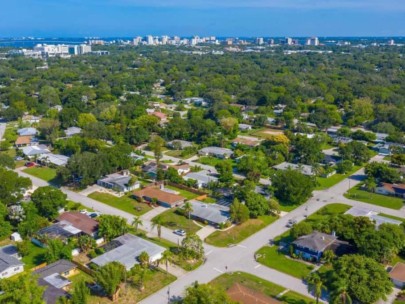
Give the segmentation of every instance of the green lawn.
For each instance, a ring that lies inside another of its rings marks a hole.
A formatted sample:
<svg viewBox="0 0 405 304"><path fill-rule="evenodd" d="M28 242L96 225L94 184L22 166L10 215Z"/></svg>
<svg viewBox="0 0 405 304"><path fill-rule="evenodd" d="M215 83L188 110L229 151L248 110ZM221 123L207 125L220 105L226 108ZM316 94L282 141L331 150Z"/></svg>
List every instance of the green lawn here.
<svg viewBox="0 0 405 304"><path fill-rule="evenodd" d="M283 287L250 274L242 272L237 272L233 273L227 273L219 276L209 283L227 290L235 284L237 283L255 291L262 293L270 297L275 298L286 289ZM304 304L313 302L311 299L304 296L295 292L289 291L277 300L281 300L283 303L296 304Z"/></svg>
<svg viewBox="0 0 405 304"><path fill-rule="evenodd" d="M173 230L179 229L183 229L184 230L189 234L193 234L197 232L197 231L201 229L201 227L197 225L191 220L184 216L177 213L176 212L177 208L172 208L159 215L155 218L159 217L163 222L163 226Z"/></svg>
<svg viewBox="0 0 405 304"><path fill-rule="evenodd" d="M182 196L186 198L187 200L194 199L200 195L182 189L167 185L165 185L165 188L176 191L177 192Z"/></svg>
<svg viewBox="0 0 405 304"><path fill-rule="evenodd" d="M361 201L367 203L384 207L393 209L398 210L402 208L404 204L404 200L400 198L389 196L382 195L373 193L366 191L360 189L361 185L357 185L349 190L344 196L350 199Z"/></svg>
<svg viewBox="0 0 405 304"><path fill-rule="evenodd" d="M196 162L206 165L209 165L214 167L219 163L223 161L224 160L220 159L214 157L206 156L201 156Z"/></svg>
<svg viewBox="0 0 405 304"><path fill-rule="evenodd" d="M264 265L295 277L301 279L306 277L314 268L312 265L308 265L298 260L290 259L284 254L278 251L278 246L266 246L262 248L256 253L262 255L256 260L260 263Z"/></svg>
<svg viewBox="0 0 405 304"><path fill-rule="evenodd" d="M30 269L36 266L41 264L45 261L44 259L44 255L46 251L46 249L35 245L34 243L29 242L29 255L22 257L22 261L25 265L25 270Z"/></svg>
<svg viewBox="0 0 405 304"><path fill-rule="evenodd" d="M29 174L46 181L49 182L57 184L61 183L57 180L57 174L56 169L51 168L47 167L32 167L22 170L26 173Z"/></svg>
<svg viewBox="0 0 405 304"><path fill-rule="evenodd" d="M125 195L121 197L117 197L113 195L105 193L97 192L92 192L88 197L99 201L106 204L134 215L139 216L147 212L152 209L147 204L138 202L138 201L131 197L131 193ZM136 210L140 207L140 211Z"/></svg>
<svg viewBox="0 0 405 304"><path fill-rule="evenodd" d="M185 152L181 150L170 150L164 153L165 154L168 156L174 157L176 158L187 159L195 155L194 153L188 154L182 154Z"/></svg>
<svg viewBox="0 0 405 304"><path fill-rule="evenodd" d="M205 240L206 243L219 247L226 247L233 244L237 244L270 224L277 220L277 217L271 216L261 216L256 219L250 219L244 223L235 226L225 231L216 231L207 237Z"/></svg>
<svg viewBox="0 0 405 304"><path fill-rule="evenodd" d="M318 184L315 190L322 190L327 189L337 184L357 171L362 167L360 166L354 166L353 169L349 173L345 174L340 174L336 173L336 174L328 178L318 177L316 178Z"/></svg>
<svg viewBox="0 0 405 304"><path fill-rule="evenodd" d="M345 213L345 212L351 208L351 206L344 204L339 203L336 203L325 206L307 218L306 221L319 221L331 216Z"/></svg>

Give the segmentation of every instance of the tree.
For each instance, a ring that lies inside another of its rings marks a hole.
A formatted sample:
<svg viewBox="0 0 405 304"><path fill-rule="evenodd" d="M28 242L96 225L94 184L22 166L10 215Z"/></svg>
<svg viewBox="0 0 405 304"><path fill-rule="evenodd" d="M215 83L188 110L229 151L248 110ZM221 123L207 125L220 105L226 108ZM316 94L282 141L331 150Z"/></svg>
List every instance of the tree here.
<svg viewBox="0 0 405 304"><path fill-rule="evenodd" d="M81 235L78 239L78 245L80 249L84 252L86 252L96 247L96 243L95 239L88 235Z"/></svg>
<svg viewBox="0 0 405 304"><path fill-rule="evenodd" d="M154 136L150 142L149 145L150 148L154 154L158 168L160 164L160 159L162 158L163 154L162 154L164 143L165 143L163 139L159 136Z"/></svg>
<svg viewBox="0 0 405 304"><path fill-rule="evenodd" d="M204 249L202 240L195 234L188 234L182 241L182 252L183 256L187 259L193 258L194 259L200 259L203 257L204 253Z"/></svg>
<svg viewBox="0 0 405 304"><path fill-rule="evenodd" d="M168 272L168 266L170 262L171 264L173 257L173 253L169 250L165 250L167 251L164 251L162 255L161 262L165 263L166 268L166 272Z"/></svg>
<svg viewBox="0 0 405 304"><path fill-rule="evenodd" d="M341 145L339 148L339 153L343 160L349 160L353 162L357 165L361 165L366 162L369 161L372 155L370 150L369 150L367 146L362 143L355 141L353 141L345 145Z"/></svg>
<svg viewBox="0 0 405 304"><path fill-rule="evenodd" d="M333 284L333 292L330 293L330 299L332 304L351 304L352 300L348 292L348 290L347 283L341 280Z"/></svg>
<svg viewBox="0 0 405 304"><path fill-rule="evenodd" d="M367 190L367 191L371 192L375 192L377 185L374 179L369 177L365 180L364 185Z"/></svg>
<svg viewBox="0 0 405 304"><path fill-rule="evenodd" d="M247 208L245 204L240 203L240 202L236 197L230 207L230 217L236 224L240 224L246 222L249 218L249 211L248 206Z"/></svg>
<svg viewBox="0 0 405 304"><path fill-rule="evenodd" d="M8 205L13 205L18 202L23 198L23 194L32 186L32 182L29 178L19 177L17 173L2 167L0 167L0 200L3 204Z"/></svg>
<svg viewBox="0 0 405 304"><path fill-rule="evenodd" d="M152 220L152 229L155 229L156 227L157 233L159 238L161 238L161 234L162 230L163 220L162 218L158 216L159 217L157 217L153 219Z"/></svg>
<svg viewBox="0 0 405 304"><path fill-rule="evenodd" d="M186 289L186 294L183 300L182 304L231 304L233 303L228 296L224 290L219 287L207 284L199 284L196 281L194 284Z"/></svg>
<svg viewBox="0 0 405 304"><path fill-rule="evenodd" d="M322 260L326 263L324 264L330 265L336 257L335 253L331 250L326 250L322 255Z"/></svg>
<svg viewBox="0 0 405 304"><path fill-rule="evenodd" d="M72 250L71 246L65 244L59 239L48 239L46 243L47 247L46 248L45 259L48 264L55 262L61 259L71 260L72 258Z"/></svg>
<svg viewBox="0 0 405 304"><path fill-rule="evenodd" d="M401 153L403 154L395 154L391 155L391 162L394 164L401 166L405 165L405 153Z"/></svg>
<svg viewBox="0 0 405 304"><path fill-rule="evenodd" d="M133 228L134 227L136 233L138 230L139 226L143 226L143 222L141 218L137 216L134 216L132 223Z"/></svg>
<svg viewBox="0 0 405 304"><path fill-rule="evenodd" d="M349 160L343 160L337 164L336 169L337 173L341 174L345 174L349 172L353 169L353 162Z"/></svg>
<svg viewBox="0 0 405 304"><path fill-rule="evenodd" d="M304 175L298 171L290 169L283 171L277 171L272 180L272 187L273 187L275 196L281 201L290 204L300 204L306 201L312 194L315 184L315 182L313 178Z"/></svg>
<svg viewBox="0 0 405 304"><path fill-rule="evenodd" d="M58 214L59 209L66 206L67 202L67 195L60 190L50 186L42 187L35 190L31 197L31 199L37 209L39 214L49 219L55 219Z"/></svg>
<svg viewBox="0 0 405 304"><path fill-rule="evenodd" d="M316 303L319 303L319 299L322 295L322 291L326 288L324 286L321 278L317 272L312 272L306 279L308 284L308 288L310 292L314 295L316 299Z"/></svg>
<svg viewBox="0 0 405 304"><path fill-rule="evenodd" d="M125 266L117 262L110 262L96 270L94 276L97 283L103 288L107 295L113 298L117 291L121 283L124 282L126 275L126 271Z"/></svg>
<svg viewBox="0 0 405 304"><path fill-rule="evenodd" d="M80 114L79 114L77 123L79 127L83 128L93 123L96 123L97 121L96 117L93 114L89 113L82 113Z"/></svg>
<svg viewBox="0 0 405 304"><path fill-rule="evenodd" d="M382 265L370 258L365 257L361 255L345 255L334 261L330 281L333 282L337 282L341 281L347 283L347 292L353 301L358 301L362 303L373 303L380 299L386 300L386 295L392 291L392 284L387 273ZM337 286L331 286L330 290L333 294L337 290Z"/></svg>
<svg viewBox="0 0 405 304"><path fill-rule="evenodd" d="M376 162L370 162L365 168L365 172L369 178L374 179L375 179L381 182L394 183L399 182L401 179L400 173L395 169L390 167L389 166L388 164Z"/></svg>
<svg viewBox="0 0 405 304"><path fill-rule="evenodd" d="M0 167L3 167L9 169L13 169L15 168L15 164L14 159L10 156L6 154L0 154Z"/></svg>
<svg viewBox="0 0 405 304"><path fill-rule="evenodd" d="M322 152L320 142L316 139L310 139L305 136L301 136L297 135L293 141L292 144L294 151L294 158L300 163L309 165L313 165L317 164L322 161L324 156Z"/></svg>
<svg viewBox="0 0 405 304"><path fill-rule="evenodd" d="M229 160L224 160L215 165L215 167L217 170L220 176L219 177L219 181L225 183L229 184L233 182L233 171L232 162Z"/></svg>
<svg viewBox="0 0 405 304"><path fill-rule="evenodd" d="M269 203L265 197L253 191L249 193L249 194L245 199L245 203L247 208L249 209L250 217L256 218L259 216L268 214L270 211L270 207Z"/></svg>
<svg viewBox="0 0 405 304"><path fill-rule="evenodd" d="M139 256L138 259L140 263L141 266L145 268L148 268L149 267L150 259L149 254L147 252L143 251Z"/></svg>
<svg viewBox="0 0 405 304"><path fill-rule="evenodd" d="M280 214L280 205L278 201L274 199L270 199L268 203L269 205L269 209L271 214L276 215L276 216Z"/></svg>
<svg viewBox="0 0 405 304"><path fill-rule="evenodd" d="M71 300L72 304L86 304L88 303L88 299L90 295L90 291L86 284L85 280L82 279L74 285L74 290L73 288L72 296Z"/></svg>
<svg viewBox="0 0 405 304"><path fill-rule="evenodd" d="M293 226L290 231L290 233L291 237L295 239L301 236L310 234L313 232L313 228L311 224L307 222L303 221L294 225Z"/></svg>
<svg viewBox="0 0 405 304"><path fill-rule="evenodd" d="M98 233L106 239L106 241L111 241L111 240L128 232L128 228L127 223L125 219L119 216L111 215L101 215L99 218L99 228Z"/></svg>
<svg viewBox="0 0 405 304"><path fill-rule="evenodd" d="M193 211L193 207L191 203L190 202L186 202L183 207L184 212L187 214L189 219L190 219L191 215L191 214Z"/></svg>
<svg viewBox="0 0 405 304"><path fill-rule="evenodd" d="M37 277L30 273L24 273L19 276L17 281L15 278L0 280L0 289L2 292L0 295L0 303L21 304L45 304L45 301L43 299L43 294L46 288L38 285Z"/></svg>

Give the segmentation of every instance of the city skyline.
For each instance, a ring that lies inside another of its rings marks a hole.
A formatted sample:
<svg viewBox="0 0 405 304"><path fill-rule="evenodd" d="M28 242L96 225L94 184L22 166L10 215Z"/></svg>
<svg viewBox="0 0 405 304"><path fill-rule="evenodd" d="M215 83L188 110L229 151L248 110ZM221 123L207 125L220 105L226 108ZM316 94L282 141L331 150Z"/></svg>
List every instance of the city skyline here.
<svg viewBox="0 0 405 304"><path fill-rule="evenodd" d="M54 0L20 0L2 4L3 8L0 13L0 37L29 36L62 36L66 37L97 36L103 37L114 36L153 35L178 35L182 36L203 35L228 36L384 36L405 36L404 20L405 4L399 0L379 1L339 1L335 0L325 1L308 0L304 1L262 1L258 0L246 2L240 1L189 1L179 0L165 1L157 0L147 1L141 0L97 1L91 0L84 3L76 0L70 0L60 3Z"/></svg>

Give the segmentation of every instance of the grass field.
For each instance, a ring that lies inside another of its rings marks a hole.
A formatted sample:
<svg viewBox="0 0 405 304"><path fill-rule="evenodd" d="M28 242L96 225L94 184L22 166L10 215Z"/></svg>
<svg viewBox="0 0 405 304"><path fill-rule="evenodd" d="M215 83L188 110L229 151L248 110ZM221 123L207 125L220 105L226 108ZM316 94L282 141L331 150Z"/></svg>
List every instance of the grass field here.
<svg viewBox="0 0 405 304"><path fill-rule="evenodd" d="M195 155L194 153L182 155L185 152L181 150L169 150L164 153L165 155L177 158L186 159L190 158L194 155Z"/></svg>
<svg viewBox="0 0 405 304"><path fill-rule="evenodd" d="M207 156L201 156L196 162L206 165L212 166L214 167L219 163L224 162L222 161L224 160L213 157Z"/></svg>
<svg viewBox="0 0 405 304"><path fill-rule="evenodd" d="M398 210L402 208L404 204L404 200L400 198L389 196L382 195L373 193L366 191L360 189L361 185L357 185L349 190L344 196L350 199L361 201L367 203L384 207L393 209Z"/></svg>
<svg viewBox="0 0 405 304"><path fill-rule="evenodd" d="M51 183L58 184L61 182L57 180L57 174L56 169L51 168L47 167L32 167L30 168L24 169L23 172L24 172L31 175Z"/></svg>
<svg viewBox="0 0 405 304"><path fill-rule="evenodd" d="M163 226L173 230L180 229L186 230L187 234L196 233L199 229L200 231L201 227L197 225L191 220L184 216L176 213L176 208L172 208L157 216L158 218L162 219L163 223Z"/></svg>
<svg viewBox="0 0 405 304"><path fill-rule="evenodd" d="M298 260L294 260L289 258L284 254L278 251L278 246L266 246L262 248L256 253L262 255L256 260L260 263L264 265L282 272L301 279L306 277L314 268L312 265L308 265Z"/></svg>
<svg viewBox="0 0 405 304"><path fill-rule="evenodd" d="M36 266L41 264L45 261L44 259L44 255L46 251L46 249L40 247L30 242L29 243L29 255L22 257L22 261L25 265L25 270L30 269Z"/></svg>
<svg viewBox="0 0 405 304"><path fill-rule="evenodd" d="M200 195L193 193L186 190L180 189L172 186L166 185L165 184L165 188L167 188L175 191L179 193L179 195L180 195L186 198L187 200L194 199Z"/></svg>
<svg viewBox="0 0 405 304"><path fill-rule="evenodd" d="M328 178L318 177L316 178L318 184L315 190L322 190L327 189L337 184L360 169L362 167L360 166L354 166L352 170L349 173L345 174L340 174L336 173L336 174Z"/></svg>
<svg viewBox="0 0 405 304"><path fill-rule="evenodd" d="M88 197L94 199L111 206L134 215L139 216L147 212L152 209L147 204L141 203L132 198L130 193L121 197L117 197L113 195L105 193L97 192L93 192ZM138 207L142 209L139 212L137 209Z"/></svg>
<svg viewBox="0 0 405 304"><path fill-rule="evenodd" d="M233 244L237 244L270 224L274 222L277 218L273 216L261 216L256 219L250 219L244 223L237 225L232 228L225 231L216 231L207 237L205 240L207 243L219 247L225 247Z"/></svg>
<svg viewBox="0 0 405 304"><path fill-rule="evenodd" d="M284 287L278 285L255 276L247 273L241 272L227 273L220 276L209 283L213 285L218 286L226 290L227 290L235 284L238 283L248 288L253 290L264 294L270 297L274 298L278 295L286 290ZM300 294L294 292L288 291L281 298L277 299L280 300L284 303L295 304L304 304L314 302L310 299Z"/></svg>

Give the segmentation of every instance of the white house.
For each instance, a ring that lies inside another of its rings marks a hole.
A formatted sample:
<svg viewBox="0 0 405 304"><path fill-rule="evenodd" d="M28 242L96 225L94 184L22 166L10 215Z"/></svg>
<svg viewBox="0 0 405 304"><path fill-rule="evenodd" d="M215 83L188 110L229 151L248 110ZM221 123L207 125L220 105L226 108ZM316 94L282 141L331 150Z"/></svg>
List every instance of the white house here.
<svg viewBox="0 0 405 304"><path fill-rule="evenodd" d="M0 279L3 279L11 277L15 275L24 271L24 265L19 259L18 252L15 246L9 245L0 248Z"/></svg>
<svg viewBox="0 0 405 304"><path fill-rule="evenodd" d="M124 192L124 193L140 188L140 184L137 180L134 184L130 185L130 183L132 177L129 171L125 170L120 172L111 174L106 176L107 177L102 178L97 181L97 185L101 186L105 188L114 190L118 192Z"/></svg>
<svg viewBox="0 0 405 304"><path fill-rule="evenodd" d="M37 135L38 132L37 129L30 127L28 128L24 128L17 130L17 133L21 136L33 136Z"/></svg>

